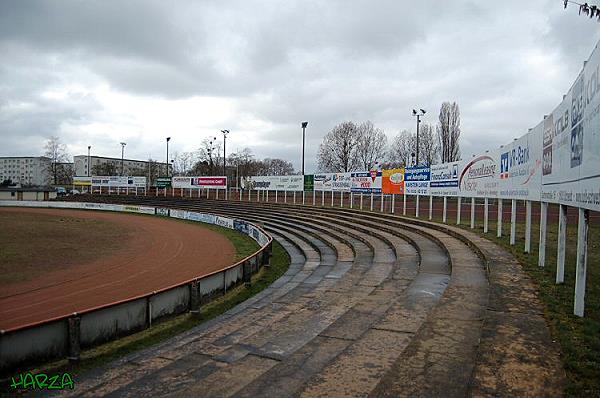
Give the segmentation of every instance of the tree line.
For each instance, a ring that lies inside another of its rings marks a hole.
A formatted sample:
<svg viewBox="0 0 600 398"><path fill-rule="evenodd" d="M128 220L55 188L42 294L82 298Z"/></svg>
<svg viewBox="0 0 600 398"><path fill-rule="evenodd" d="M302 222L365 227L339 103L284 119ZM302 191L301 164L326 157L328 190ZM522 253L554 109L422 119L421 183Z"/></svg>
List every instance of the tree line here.
<svg viewBox="0 0 600 398"><path fill-rule="evenodd" d="M387 168L413 166L416 158L416 132L404 130L399 133L388 144L388 139L383 130L375 127L372 122L368 121L361 123L347 121L339 124L326 134L319 148L317 156L318 170L324 172L343 172L368 170L378 165ZM440 109L437 125L422 123L419 128L419 160L422 165L429 165L441 162L452 162L460 159L460 111L457 102L444 102Z"/></svg>

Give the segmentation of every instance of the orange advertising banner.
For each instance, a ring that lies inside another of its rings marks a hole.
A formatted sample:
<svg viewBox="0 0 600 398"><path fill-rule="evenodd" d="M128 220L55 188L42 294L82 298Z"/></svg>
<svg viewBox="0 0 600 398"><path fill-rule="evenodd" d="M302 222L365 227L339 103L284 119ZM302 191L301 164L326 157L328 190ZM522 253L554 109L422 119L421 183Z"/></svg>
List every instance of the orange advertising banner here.
<svg viewBox="0 0 600 398"><path fill-rule="evenodd" d="M404 178L405 168L398 168L396 169L384 169L382 172L382 192L385 194L404 194Z"/></svg>

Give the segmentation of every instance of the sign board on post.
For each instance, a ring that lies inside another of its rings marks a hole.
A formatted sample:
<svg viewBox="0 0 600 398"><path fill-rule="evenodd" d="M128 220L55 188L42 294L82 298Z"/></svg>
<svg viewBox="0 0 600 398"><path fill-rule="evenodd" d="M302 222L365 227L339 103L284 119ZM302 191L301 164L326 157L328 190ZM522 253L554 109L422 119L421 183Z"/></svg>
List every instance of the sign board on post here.
<svg viewBox="0 0 600 398"><path fill-rule="evenodd" d="M374 170L367 172L357 172L351 173L351 177L352 181L351 191L357 193L365 193L369 194L372 193L376 194L380 194L382 189L382 170Z"/></svg>
<svg viewBox="0 0 600 398"><path fill-rule="evenodd" d="M405 168L398 168L396 169L384 169L382 172L382 189L384 194L404 194L405 184L404 178Z"/></svg>
<svg viewBox="0 0 600 398"><path fill-rule="evenodd" d="M458 196L459 188L459 170L460 162L451 162L435 165L431 165L430 170L430 194L437 196Z"/></svg>
<svg viewBox="0 0 600 398"><path fill-rule="evenodd" d="M242 179L242 188L246 189L261 190L295 191L303 191L305 178L301 175L294 175L292 176L253 176Z"/></svg>
<svg viewBox="0 0 600 398"><path fill-rule="evenodd" d="M314 177L314 189L318 191L350 192L352 187L352 173L326 173L316 174Z"/></svg>
<svg viewBox="0 0 600 398"><path fill-rule="evenodd" d="M314 189L314 175L304 175L304 191L307 191L312 192Z"/></svg>
<svg viewBox="0 0 600 398"><path fill-rule="evenodd" d="M404 177L405 183L405 193L413 195L429 195L430 167L420 166L406 168Z"/></svg>
<svg viewBox="0 0 600 398"><path fill-rule="evenodd" d="M170 188L171 186L171 177L158 177L156 181L156 187L159 188L163 189L164 188Z"/></svg>
<svg viewBox="0 0 600 398"><path fill-rule="evenodd" d="M95 187L128 188L146 188L146 177L134 176L136 177L120 176L93 176L91 177L76 177L79 181L83 182ZM75 176L73 185L82 185L84 184L75 183Z"/></svg>

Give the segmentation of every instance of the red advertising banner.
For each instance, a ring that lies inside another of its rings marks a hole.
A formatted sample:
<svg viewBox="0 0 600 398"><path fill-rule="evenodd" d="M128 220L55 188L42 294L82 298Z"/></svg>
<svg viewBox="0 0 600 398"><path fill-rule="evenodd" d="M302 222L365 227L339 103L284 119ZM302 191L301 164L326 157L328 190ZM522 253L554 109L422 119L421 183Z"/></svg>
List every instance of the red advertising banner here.
<svg viewBox="0 0 600 398"><path fill-rule="evenodd" d="M173 177L172 184L173 188L218 188L225 189L227 186L227 177L221 176L215 177Z"/></svg>

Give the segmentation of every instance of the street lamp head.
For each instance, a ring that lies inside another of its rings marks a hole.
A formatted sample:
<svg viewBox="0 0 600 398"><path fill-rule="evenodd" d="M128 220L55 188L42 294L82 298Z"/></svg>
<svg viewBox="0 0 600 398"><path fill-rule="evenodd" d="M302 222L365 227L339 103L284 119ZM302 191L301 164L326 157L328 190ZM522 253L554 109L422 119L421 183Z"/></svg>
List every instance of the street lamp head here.
<svg viewBox="0 0 600 398"><path fill-rule="evenodd" d="M413 115L417 115L417 112L414 108L412 111Z"/></svg>
<svg viewBox="0 0 600 398"><path fill-rule="evenodd" d="M124 142L119 143L123 146L124 146L127 144Z"/></svg>
<svg viewBox="0 0 600 398"><path fill-rule="evenodd" d="M423 116L426 112L424 109L420 109L420 111L422 112Z"/></svg>
<svg viewBox="0 0 600 398"><path fill-rule="evenodd" d="M225 135L227 135L229 132L229 130L221 130L221 132Z"/></svg>
<svg viewBox="0 0 600 398"><path fill-rule="evenodd" d="M166 137L166 141L169 142L171 138L172 137Z"/></svg>
<svg viewBox="0 0 600 398"><path fill-rule="evenodd" d="M306 120L305 122L302 122L301 126L303 127L301 128L306 128L308 124L308 123Z"/></svg>
<svg viewBox="0 0 600 398"><path fill-rule="evenodd" d="M89 151L91 149L91 145L89 145L88 148Z"/></svg>

